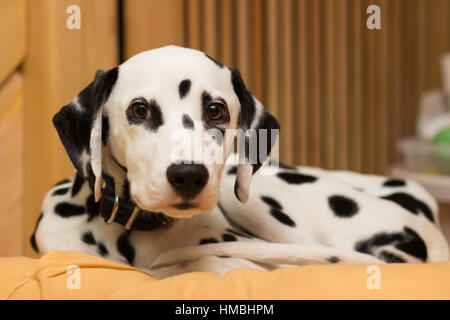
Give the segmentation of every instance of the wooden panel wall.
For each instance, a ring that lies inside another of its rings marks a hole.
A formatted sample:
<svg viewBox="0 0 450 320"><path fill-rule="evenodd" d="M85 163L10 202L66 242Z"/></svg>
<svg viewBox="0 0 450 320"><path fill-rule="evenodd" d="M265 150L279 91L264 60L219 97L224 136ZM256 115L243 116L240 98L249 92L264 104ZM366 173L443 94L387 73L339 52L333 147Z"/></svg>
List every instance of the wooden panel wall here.
<svg viewBox="0 0 450 320"><path fill-rule="evenodd" d="M450 1L446 0L169 0L154 6L154 1L125 0L125 44L125 58L140 50L149 49L165 44L178 44L202 50L226 64L240 69L249 87L271 112L275 113L281 122L280 157L286 162L336 169L349 169L373 173L387 173L388 165L396 159L395 144L398 138L414 133L415 117L420 92L440 85L438 58L441 54L450 50ZM366 29L367 7L373 4L379 5L381 10L382 30L370 30ZM182 11L182 22L177 19Z"/></svg>
<svg viewBox="0 0 450 320"><path fill-rule="evenodd" d="M31 234L40 211L44 195L52 185L62 178L73 176L74 170L52 125L51 119L60 108L68 103L86 86L93 80L96 70L110 68L118 64L119 51L118 40L118 3L114 0L28 0L28 50L24 68L26 91L25 123L26 127L25 147L26 157L25 171L26 191L26 232L27 238ZM81 10L81 29L69 30L66 26L66 20L69 16L66 12L68 5L78 5ZM34 255L27 241L27 255Z"/></svg>
<svg viewBox="0 0 450 320"><path fill-rule="evenodd" d="M0 88L0 161L1 165L0 172L0 201L1 205L0 212L0 256L18 256L24 254L24 161L24 147L23 143L24 133L23 121L24 113L24 83L22 75L16 71Z"/></svg>
<svg viewBox="0 0 450 320"><path fill-rule="evenodd" d="M19 0L15 1L5 0L0 0L0 13L1 11L0 27L0 83L17 68L24 58L26 46L26 0Z"/></svg>
<svg viewBox="0 0 450 320"><path fill-rule="evenodd" d="M23 121L24 101L24 81L19 68L25 56L26 40L26 0L14 1L0 0L0 10L2 17L0 21L0 147L0 201L1 205L0 210L0 256L16 256L24 254L24 151L23 141L24 133Z"/></svg>

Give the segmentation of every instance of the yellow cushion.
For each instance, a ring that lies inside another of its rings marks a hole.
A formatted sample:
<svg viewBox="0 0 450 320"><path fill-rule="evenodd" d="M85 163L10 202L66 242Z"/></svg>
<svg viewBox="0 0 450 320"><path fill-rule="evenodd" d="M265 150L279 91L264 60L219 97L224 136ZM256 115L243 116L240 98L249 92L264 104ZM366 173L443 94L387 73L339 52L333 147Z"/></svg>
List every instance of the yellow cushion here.
<svg viewBox="0 0 450 320"><path fill-rule="evenodd" d="M246 269L231 271L223 277L210 273L190 273L159 280L155 279L143 272L136 269L100 258L80 253L65 251L55 251L39 259L21 257L15 258L0 258L0 298L5 299L450 299L450 261L430 264L390 264L379 266L380 289L368 289L367 282L369 277L374 277L373 271L368 273L368 266L344 265L311 265L299 268L282 268L269 272ZM70 288L75 273L66 271L71 264L79 267L80 289Z"/></svg>

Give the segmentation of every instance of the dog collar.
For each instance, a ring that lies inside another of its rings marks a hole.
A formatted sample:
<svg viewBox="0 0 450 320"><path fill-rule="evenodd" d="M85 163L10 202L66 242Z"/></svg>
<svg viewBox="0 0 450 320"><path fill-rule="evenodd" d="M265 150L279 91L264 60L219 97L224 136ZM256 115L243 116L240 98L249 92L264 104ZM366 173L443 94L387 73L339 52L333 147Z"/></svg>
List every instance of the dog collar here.
<svg viewBox="0 0 450 320"><path fill-rule="evenodd" d="M172 221L171 218L159 212L152 212L140 209L138 206L133 203L124 201L119 198L117 190L115 190L114 182L113 178L103 174L104 188L102 188L102 195L100 205L101 216L103 217L107 224L118 223L124 226L126 230L134 229L133 230L147 231L156 229Z"/></svg>

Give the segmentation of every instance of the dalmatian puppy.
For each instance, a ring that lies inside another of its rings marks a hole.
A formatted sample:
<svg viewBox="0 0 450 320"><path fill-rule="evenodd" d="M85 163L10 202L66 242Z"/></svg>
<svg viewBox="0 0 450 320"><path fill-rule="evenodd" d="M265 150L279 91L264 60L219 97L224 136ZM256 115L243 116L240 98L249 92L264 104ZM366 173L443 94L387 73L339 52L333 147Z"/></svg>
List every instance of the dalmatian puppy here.
<svg viewBox="0 0 450 320"><path fill-rule="evenodd" d="M140 53L119 66L107 71L98 71L93 81L75 99L56 114L53 121L62 142L76 170L75 177L58 183L47 194L30 243L42 255L54 250L71 250L103 257L140 268L159 278L192 271L210 271L223 274L232 269L247 268L270 270L282 266L298 266L313 263L369 263L402 262L424 263L448 259L448 246L439 227L436 201L416 182L342 171L329 171L316 168L285 166L267 157L275 141L279 124L247 90L238 70L229 68L203 53L195 50L173 46L169 46ZM176 137L188 137L194 147L207 145L214 161L205 161L188 151L174 151ZM230 155L234 149L235 137L239 142L239 153ZM201 132L202 139L193 138Z"/></svg>

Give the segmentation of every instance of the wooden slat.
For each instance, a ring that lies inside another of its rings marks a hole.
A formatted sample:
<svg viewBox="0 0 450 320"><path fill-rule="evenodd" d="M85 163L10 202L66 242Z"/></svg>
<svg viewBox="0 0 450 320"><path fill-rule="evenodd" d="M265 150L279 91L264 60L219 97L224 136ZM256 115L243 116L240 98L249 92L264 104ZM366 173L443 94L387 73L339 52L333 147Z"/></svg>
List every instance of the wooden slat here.
<svg viewBox="0 0 450 320"><path fill-rule="evenodd" d="M0 10L1 14L0 25L0 84L4 81L7 76L12 73L15 68L21 63L24 57L26 48L26 0L19 0L15 1L5 0L0 0Z"/></svg>
<svg viewBox="0 0 450 320"><path fill-rule="evenodd" d="M110 68L118 64L117 2L109 0L83 1L65 0L34 0L29 2L28 41L28 51L24 69L26 88L25 126L26 130L25 144L26 156L25 172L26 184L26 236L29 237L34 227L45 194L52 185L62 178L73 175L74 170L51 123L52 116L64 105L68 103L86 86L91 82L97 69ZM81 30L70 30L66 28L66 8L73 4L79 5L82 11L82 21ZM27 254L33 254L31 249L28 245Z"/></svg>
<svg viewBox="0 0 450 320"><path fill-rule="evenodd" d="M323 83L322 68L324 68L321 56L325 54L322 45L321 36L323 32L321 10L322 4L318 1L309 1L307 7L310 11L308 23L308 29L311 30L311 40L308 49L308 76L311 82L307 89L310 93L310 98L308 103L308 107L311 111L308 123L308 151L309 157L308 164L315 166L322 166L324 157L322 153L322 144L324 139L324 135L322 129L322 114L323 94L321 84Z"/></svg>
<svg viewBox="0 0 450 320"><path fill-rule="evenodd" d="M336 64L336 71L334 75L335 79L334 90L333 96L336 101L336 131L334 135L335 147L334 154L335 152L336 165L335 163L336 168L341 170L348 169L348 158L349 154L348 137L348 120L349 116L348 103L348 64L347 57L348 59L347 44L348 40L347 19L348 21L347 12L348 1L344 0L335 0L335 22L333 36L336 40L335 46Z"/></svg>
<svg viewBox="0 0 450 320"><path fill-rule="evenodd" d="M389 75L390 71L391 61L389 54L390 38L390 33L389 31L391 27L388 23L389 19L383 19L383 13L382 16L381 25L381 30L377 31L376 56L376 66L377 71L376 84L377 100L376 111L376 120L377 140L376 144L377 148L377 154L376 158L377 162L376 169L376 173L381 174L388 174L389 162L389 109L390 111L388 95L391 79ZM382 13L389 11L388 10L387 1L381 1L379 5Z"/></svg>
<svg viewBox="0 0 450 320"><path fill-rule="evenodd" d="M221 21L220 29L221 31L220 36L221 38L219 42L219 58L221 62L228 66L234 67L235 63L233 60L233 55L234 41L232 32L233 26L232 0L220 0L220 23Z"/></svg>
<svg viewBox="0 0 450 320"><path fill-rule="evenodd" d="M163 1L157 0L124 0L124 53L126 58L140 52L167 45L184 45L183 29L184 25L183 18L183 4L182 0L167 0ZM110 5L114 5L116 1L111 1Z"/></svg>
<svg viewBox="0 0 450 320"><path fill-rule="evenodd" d="M297 146L293 148L296 153L295 156L295 163L306 165L308 164L308 156L310 152L309 147L308 134L308 114L312 115L318 106L308 104L308 99L310 95L308 88L309 87L308 80L308 57L309 38L308 27L308 8L306 0L299 0L297 6L297 18L296 49L295 53L298 58L297 65L297 71L295 72L296 80L294 90L296 94L296 98L293 106L295 123L294 128L293 139L298 142L293 144ZM310 132L309 136L313 136L314 132Z"/></svg>
<svg viewBox="0 0 450 320"><path fill-rule="evenodd" d="M294 133L293 108L294 99L293 86L294 77L293 72L293 29L292 31L293 21L292 17L293 7L291 0L280 0L281 12L283 17L281 25L281 36L282 44L281 48L282 56L281 63L279 67L282 75L281 88L280 107L279 111L281 120L284 126L283 135L280 146L281 157L286 163L291 164L294 162Z"/></svg>
<svg viewBox="0 0 450 320"><path fill-rule="evenodd" d="M0 150L0 182L0 201L2 205L0 212L0 256L18 256L24 254L24 170L24 150L23 141L24 135L23 120L24 82L22 76L16 72L12 76L0 89L0 145L2 146Z"/></svg>
<svg viewBox="0 0 450 320"><path fill-rule="evenodd" d="M324 138L321 142L322 146L322 151L324 158L323 164L325 168L331 169L335 168L335 115L336 102L334 94L335 82L336 63L335 50L336 40L333 35L335 15L334 10L336 4L334 0L325 0L322 13L326 20L322 20L325 26L324 30L325 52L325 57L323 64L326 70L323 81L322 93L324 96L324 106L322 116L322 132L324 132Z"/></svg>
<svg viewBox="0 0 450 320"><path fill-rule="evenodd" d="M212 57L217 58L218 49L217 40L217 20L216 16L217 0L203 0L202 4L204 8L204 12L202 24L203 26L202 31L204 34L204 46L203 50Z"/></svg>
<svg viewBox="0 0 450 320"><path fill-rule="evenodd" d="M399 0L388 2L389 8L387 16L392 31L391 38L392 36L392 41L390 45L390 53L392 60L390 75L392 78L392 82L390 98L391 100L390 121L389 125L391 129L390 133L391 145L390 143L391 162L397 162L398 158L398 154L396 148L396 142L402 136L404 121L401 108L402 106L403 97L401 76L403 71L402 61L403 61L402 32L401 26L402 24L402 14L401 16L402 8Z"/></svg>
<svg viewBox="0 0 450 320"><path fill-rule="evenodd" d="M201 23L200 14L200 0L185 0L187 4L187 10L188 10L187 14L188 20L187 27L188 41L187 45L191 48L201 50L201 37L200 33L201 33L200 27Z"/></svg>
<svg viewBox="0 0 450 320"><path fill-rule="evenodd" d="M250 17L249 12L249 0L241 0L237 2L237 13L236 11L237 19L237 33L236 38L237 42L238 54L237 65L242 75L244 81L251 89L250 76L250 69L249 52L250 48L249 44L250 40L249 32L250 32L249 28L250 26L248 22Z"/></svg>
<svg viewBox="0 0 450 320"><path fill-rule="evenodd" d="M265 78L264 75L263 52L263 37L265 36L263 33L263 6L261 0L251 0L251 34L250 38L251 44L251 89L253 93L258 99L263 100L263 82Z"/></svg>
<svg viewBox="0 0 450 320"><path fill-rule="evenodd" d="M348 52L349 56L349 89L349 113L350 120L349 124L350 140L349 144L350 160L350 169L358 171L362 171L362 156L363 152L362 133L362 75L362 35L361 31L363 27L364 10L360 1L353 1L350 10L352 16L350 21L349 36L351 44Z"/></svg>
<svg viewBox="0 0 450 320"><path fill-rule="evenodd" d="M264 92L264 103L269 112L275 115L279 115L279 88L279 73L278 64L279 58L278 41L279 37L278 28L278 19L277 15L278 9L277 0L267 0L264 4L264 19L265 23L264 30L266 35L264 43L264 62L266 65L265 71ZM281 152L279 148L272 153L274 157L278 158L277 150ZM280 133L279 141L283 139L283 133Z"/></svg>

